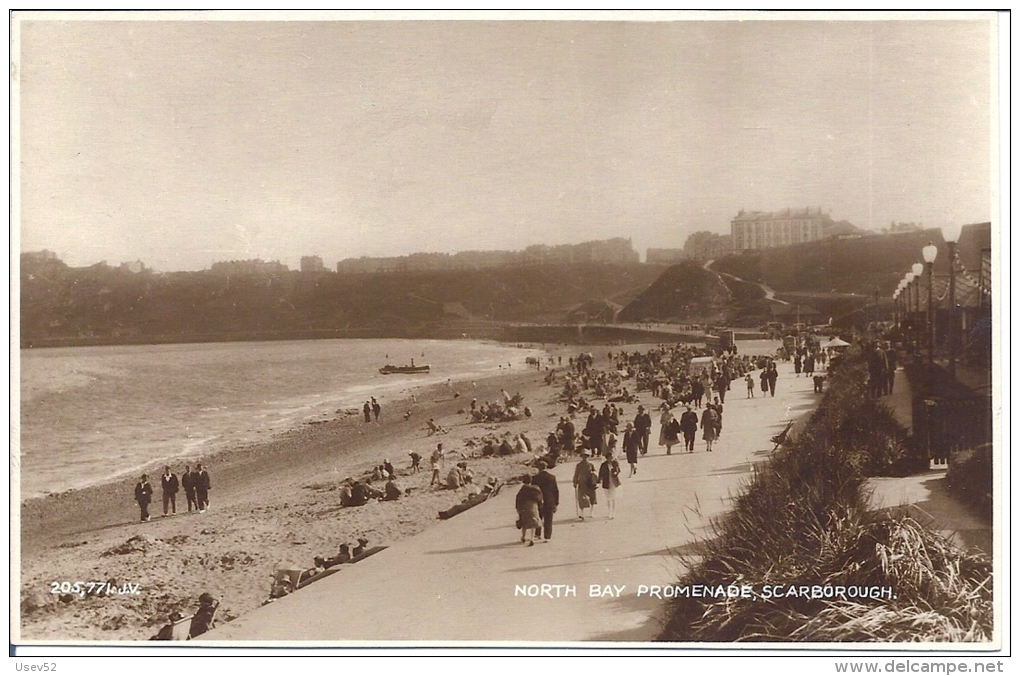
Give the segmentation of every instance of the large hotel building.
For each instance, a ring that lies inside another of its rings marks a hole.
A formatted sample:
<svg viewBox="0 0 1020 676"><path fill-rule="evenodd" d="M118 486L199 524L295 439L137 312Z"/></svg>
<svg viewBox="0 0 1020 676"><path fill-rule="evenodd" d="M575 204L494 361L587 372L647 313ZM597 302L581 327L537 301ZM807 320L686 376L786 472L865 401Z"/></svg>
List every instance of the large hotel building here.
<svg viewBox="0 0 1020 676"><path fill-rule="evenodd" d="M776 212L742 211L731 222L732 247L736 250L761 249L779 247L822 239L829 235L834 222L828 214L823 213L820 207L816 209L807 208L800 210L788 209Z"/></svg>

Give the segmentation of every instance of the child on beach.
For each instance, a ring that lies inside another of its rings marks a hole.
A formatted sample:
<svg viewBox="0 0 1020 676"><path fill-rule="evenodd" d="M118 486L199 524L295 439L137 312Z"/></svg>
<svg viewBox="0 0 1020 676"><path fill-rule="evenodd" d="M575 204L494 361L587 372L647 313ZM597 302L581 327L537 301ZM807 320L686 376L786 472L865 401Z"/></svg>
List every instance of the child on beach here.
<svg viewBox="0 0 1020 676"><path fill-rule="evenodd" d="M747 386L747 398L754 398L755 394L754 395L755 380L749 372L745 377L745 381Z"/></svg>
<svg viewBox="0 0 1020 676"><path fill-rule="evenodd" d="M430 486L440 483L440 476L443 464L443 459L445 455L443 448L443 444L440 442L435 450L430 457L430 462L432 473L430 484Z"/></svg>

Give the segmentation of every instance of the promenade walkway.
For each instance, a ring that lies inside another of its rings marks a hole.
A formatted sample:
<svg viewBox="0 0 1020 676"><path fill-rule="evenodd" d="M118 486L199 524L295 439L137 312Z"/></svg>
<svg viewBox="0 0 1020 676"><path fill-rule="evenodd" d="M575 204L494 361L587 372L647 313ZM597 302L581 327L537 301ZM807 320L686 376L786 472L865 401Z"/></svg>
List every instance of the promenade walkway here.
<svg viewBox="0 0 1020 676"><path fill-rule="evenodd" d="M709 454L699 437L695 453L666 456L664 448L656 448L657 418L649 455L640 457L637 475L629 479L625 461L615 520L609 520L601 490L594 518L580 523L576 516L571 483L574 461L554 468L562 495L551 542L528 547L519 543L514 502L517 486L509 486L493 499L357 564L343 567L336 574L209 632L202 639L236 644L248 641L311 641L357 645L543 643L652 641L659 633L666 602L642 589L676 583L684 568L678 556L692 554L694 542L711 537L710 520L724 513L745 482L754 463L765 460L774 445L768 439L818 403L809 377L795 378L790 364L781 364L776 397L746 399L744 383L735 380L725 404L723 435ZM646 407L656 402L646 395Z"/></svg>
<svg viewBox="0 0 1020 676"><path fill-rule="evenodd" d="M976 515L973 510L950 493L946 484L946 465L931 465L927 472L905 477L871 478L868 482L868 488L871 492L871 504L876 509L900 509L924 524L938 531L962 548L974 547L993 557L993 533L991 525ZM897 373L893 393L882 399L891 409L896 418L908 429L912 429L912 391L910 382L901 368Z"/></svg>

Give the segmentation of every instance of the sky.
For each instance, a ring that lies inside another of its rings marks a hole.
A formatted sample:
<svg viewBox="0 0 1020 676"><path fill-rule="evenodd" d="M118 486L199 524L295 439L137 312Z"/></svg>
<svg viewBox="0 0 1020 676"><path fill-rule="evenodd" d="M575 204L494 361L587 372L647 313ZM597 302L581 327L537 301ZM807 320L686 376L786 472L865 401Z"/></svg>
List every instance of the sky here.
<svg viewBox="0 0 1020 676"><path fill-rule="evenodd" d="M301 256L318 254L330 269L344 257L405 255L416 251L509 250L627 236L644 258L647 247L680 247L695 230L726 232L738 211L820 207L835 219L878 230L895 221L923 222L926 226L991 221L993 144L994 23L990 15L937 14L938 20L824 21L742 19L676 20L457 21L240 20L136 20L139 15L58 17L20 12L13 23L19 180L15 202L21 251L51 250L72 267L139 260L159 271L204 269L216 261L260 258L298 267Z"/></svg>

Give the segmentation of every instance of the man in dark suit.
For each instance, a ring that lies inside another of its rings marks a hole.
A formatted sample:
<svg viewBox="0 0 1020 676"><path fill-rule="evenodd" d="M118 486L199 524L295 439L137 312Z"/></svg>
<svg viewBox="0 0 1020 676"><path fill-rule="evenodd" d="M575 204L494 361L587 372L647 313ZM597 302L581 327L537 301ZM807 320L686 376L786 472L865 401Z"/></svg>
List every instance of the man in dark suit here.
<svg viewBox="0 0 1020 676"><path fill-rule="evenodd" d="M164 473L161 478L161 485L163 505L163 516L166 517L171 509L173 514L176 514L176 495L179 489L179 483L177 475L172 473L170 467L166 465Z"/></svg>
<svg viewBox="0 0 1020 676"><path fill-rule="evenodd" d="M153 490L148 480L148 475L142 475L141 480L136 484L134 493L136 501L140 508L141 521L146 522L150 520L148 509L153 492Z"/></svg>
<svg viewBox="0 0 1020 676"><path fill-rule="evenodd" d="M196 478L195 474L187 464L181 478L181 484L185 492L188 506L188 511L191 512L193 508L198 509L196 496L195 483Z"/></svg>
<svg viewBox="0 0 1020 676"><path fill-rule="evenodd" d="M652 425L652 420L650 415L645 409L643 405L639 405L637 414L634 421L634 427L638 435L640 452L642 454L647 454L649 444L650 432Z"/></svg>
<svg viewBox="0 0 1020 676"><path fill-rule="evenodd" d="M539 461L536 465L539 471L532 480L532 484L538 487L542 491L543 500L540 511L543 521L541 533L536 532L536 537L540 537L547 541L551 540L553 519L554 514L558 505L559 495L557 481L554 475L548 471L547 464L543 461Z"/></svg>
<svg viewBox="0 0 1020 676"><path fill-rule="evenodd" d="M685 447L688 452L693 452L696 434L698 429L699 421L697 413L693 411L691 405L687 404L685 412L681 415L680 422L680 426L684 437Z"/></svg>
<svg viewBox="0 0 1020 676"><path fill-rule="evenodd" d="M196 501L200 512L205 512L208 506L208 493L211 488L210 474L203 467L201 463L198 463L193 476L195 480L194 485L196 493Z"/></svg>

